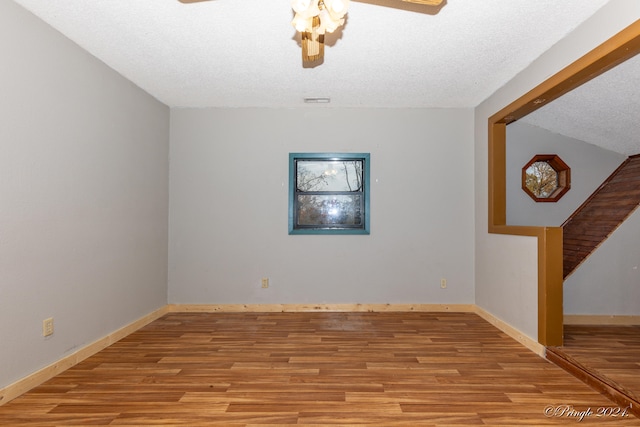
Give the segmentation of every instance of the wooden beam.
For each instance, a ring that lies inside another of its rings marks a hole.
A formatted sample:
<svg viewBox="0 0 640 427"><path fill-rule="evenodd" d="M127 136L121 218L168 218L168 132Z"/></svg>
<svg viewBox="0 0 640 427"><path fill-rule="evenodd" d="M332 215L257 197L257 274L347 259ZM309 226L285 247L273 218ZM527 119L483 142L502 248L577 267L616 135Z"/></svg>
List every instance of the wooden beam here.
<svg viewBox="0 0 640 427"><path fill-rule="evenodd" d="M401 0L410 3L420 4L424 5L435 6L440 6L443 2L445 0Z"/></svg>
<svg viewBox="0 0 640 427"><path fill-rule="evenodd" d="M510 226L506 224L506 125L523 117L634 56L640 52L640 19L605 42L499 111L488 119L488 187L488 233L530 236L538 237L538 342L547 346L557 346L562 345L563 314L562 309L562 229L558 227L534 227Z"/></svg>

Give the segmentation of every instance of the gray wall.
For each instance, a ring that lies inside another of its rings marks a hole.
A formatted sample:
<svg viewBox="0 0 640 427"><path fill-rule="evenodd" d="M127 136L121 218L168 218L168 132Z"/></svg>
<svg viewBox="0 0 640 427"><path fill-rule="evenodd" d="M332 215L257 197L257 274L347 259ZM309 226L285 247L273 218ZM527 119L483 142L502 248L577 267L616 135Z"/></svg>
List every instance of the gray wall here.
<svg viewBox="0 0 640 427"><path fill-rule="evenodd" d="M559 226L575 211L624 160L626 156L577 140L559 135L526 123L517 122L507 126L507 220L509 225L532 225ZM636 212L619 228L564 282L564 314L621 315L640 315L640 273L637 268L640 262L640 210ZM570 191L556 203L536 203L521 190L521 169L534 155L547 153L558 154L571 168L572 182Z"/></svg>
<svg viewBox="0 0 640 427"><path fill-rule="evenodd" d="M564 287L564 314L599 315L640 315L640 211L636 210L596 251L565 280Z"/></svg>
<svg viewBox="0 0 640 427"><path fill-rule="evenodd" d="M475 279L476 304L533 338L537 339L537 273L536 238L532 237L497 235L488 233L488 188L487 184L488 164L487 146L488 118L554 74L638 19L639 11L638 2L631 0L613 0L584 23L539 58L475 109L475 201L476 223L475 249L476 259Z"/></svg>
<svg viewBox="0 0 640 427"><path fill-rule="evenodd" d="M535 238L487 234L487 119L492 114L635 19L636 2L616 0L474 110L421 109L179 110L169 110L12 2L0 2L1 101L0 152L0 336L0 388L141 317L169 301L175 303L474 303L532 337L537 335L537 263ZM372 231L370 236L287 236L287 154L292 151L364 151L372 154ZM42 319L55 317L56 333L45 340L41 335ZM271 288L260 289L260 277L271 277ZM171 183L168 174L169 137L171 141ZM443 291L439 286L442 276L448 279L449 287Z"/></svg>
<svg viewBox="0 0 640 427"><path fill-rule="evenodd" d="M229 304L234 303L449 303L470 304L474 303L473 240L473 215L472 111L456 109L336 109L320 107L301 109L173 109L171 115L171 149L169 299L171 303ZM371 234L367 236L289 236L287 232L288 198L288 152L371 152ZM269 289L261 289L260 277L270 277ZM448 289L440 289L440 278L448 279Z"/></svg>
<svg viewBox="0 0 640 427"><path fill-rule="evenodd" d="M515 225L560 226L599 186L626 158L626 156L574 139L519 121L507 126L507 224ZM536 154L557 154L571 169L571 189L558 201L554 203L536 202L521 189L521 177L522 167L530 161Z"/></svg>
<svg viewBox="0 0 640 427"><path fill-rule="evenodd" d="M0 6L0 95L0 282L0 387L7 385L166 304L169 109L158 102L13 2L1 1ZM55 334L47 338L41 337L42 320L54 317Z"/></svg>

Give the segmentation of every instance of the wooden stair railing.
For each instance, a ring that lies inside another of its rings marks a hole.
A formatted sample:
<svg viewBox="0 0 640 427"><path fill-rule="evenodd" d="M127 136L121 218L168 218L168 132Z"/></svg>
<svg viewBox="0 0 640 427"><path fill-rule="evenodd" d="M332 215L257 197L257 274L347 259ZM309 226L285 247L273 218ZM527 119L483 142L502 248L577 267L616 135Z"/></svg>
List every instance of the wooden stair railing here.
<svg viewBox="0 0 640 427"><path fill-rule="evenodd" d="M562 226L563 232L563 278L567 277L623 222L627 219L640 204L640 155L635 155L627 158L603 183L569 218Z"/></svg>

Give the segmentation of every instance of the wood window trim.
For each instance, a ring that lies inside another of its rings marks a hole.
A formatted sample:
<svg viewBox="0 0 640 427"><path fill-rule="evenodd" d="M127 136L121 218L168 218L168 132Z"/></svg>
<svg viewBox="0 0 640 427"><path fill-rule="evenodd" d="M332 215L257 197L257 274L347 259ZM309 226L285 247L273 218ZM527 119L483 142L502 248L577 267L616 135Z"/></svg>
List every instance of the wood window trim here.
<svg viewBox="0 0 640 427"><path fill-rule="evenodd" d="M522 168L522 175L521 179L523 191L528 195L536 202L557 202L570 188L571 179L570 168L557 154L537 154ZM526 185L527 179L527 171L530 166L538 162L545 162L554 169L557 175L557 188L547 197L539 197L530 190Z"/></svg>
<svg viewBox="0 0 640 427"><path fill-rule="evenodd" d="M492 234L516 235L537 237L538 243L538 343L547 346L562 346L563 336L562 227L510 226L506 224L506 125L521 118L554 100L630 58L640 53L640 19L591 51L505 107L490 117L488 123L488 232Z"/></svg>

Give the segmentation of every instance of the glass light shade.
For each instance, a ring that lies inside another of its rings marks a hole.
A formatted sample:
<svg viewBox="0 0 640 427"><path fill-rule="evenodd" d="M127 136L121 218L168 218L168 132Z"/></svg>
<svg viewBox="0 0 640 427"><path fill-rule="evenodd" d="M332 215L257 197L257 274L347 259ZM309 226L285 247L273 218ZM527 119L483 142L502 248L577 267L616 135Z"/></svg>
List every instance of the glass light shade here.
<svg viewBox="0 0 640 427"><path fill-rule="evenodd" d="M330 6L328 6L330 13L335 16L341 18L346 14L349 4L349 0L332 0Z"/></svg>
<svg viewBox="0 0 640 427"><path fill-rule="evenodd" d="M312 18L310 17L307 18L300 15L301 14L296 14L293 20L292 19L292 24L298 32L311 31L312 27Z"/></svg>
<svg viewBox="0 0 640 427"><path fill-rule="evenodd" d="M325 31L332 34L335 30L343 23L332 18L329 12L325 9L321 10L319 15L321 23L320 27L320 31Z"/></svg>
<svg viewBox="0 0 640 427"><path fill-rule="evenodd" d="M292 0L291 5L293 9L296 13L304 13L310 6L312 2L312 0Z"/></svg>
<svg viewBox="0 0 640 427"><path fill-rule="evenodd" d="M296 13L300 15L305 18L310 18L316 16L320 13L319 5L317 0L314 0L310 2L301 3L293 7L294 5L292 3L292 7ZM297 7L299 6L306 6L304 7ZM294 0L294 2L296 1L298 0ZM304 1L306 0L301 0Z"/></svg>

